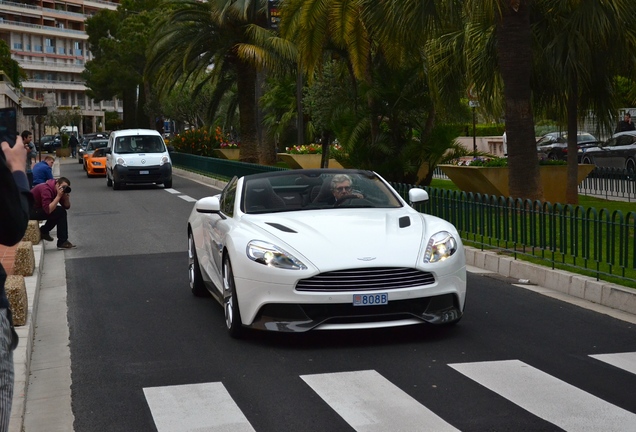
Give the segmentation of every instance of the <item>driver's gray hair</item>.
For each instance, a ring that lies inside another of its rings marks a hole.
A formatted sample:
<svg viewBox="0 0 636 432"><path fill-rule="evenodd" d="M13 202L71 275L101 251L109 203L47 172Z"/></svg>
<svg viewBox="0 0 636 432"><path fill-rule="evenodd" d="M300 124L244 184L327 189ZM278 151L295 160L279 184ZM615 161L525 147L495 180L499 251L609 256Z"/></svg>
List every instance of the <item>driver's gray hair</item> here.
<svg viewBox="0 0 636 432"><path fill-rule="evenodd" d="M346 174L338 174L334 175L331 181L331 189L334 190L337 184L341 183L345 181L348 181L350 185L352 184L352 180L350 176Z"/></svg>

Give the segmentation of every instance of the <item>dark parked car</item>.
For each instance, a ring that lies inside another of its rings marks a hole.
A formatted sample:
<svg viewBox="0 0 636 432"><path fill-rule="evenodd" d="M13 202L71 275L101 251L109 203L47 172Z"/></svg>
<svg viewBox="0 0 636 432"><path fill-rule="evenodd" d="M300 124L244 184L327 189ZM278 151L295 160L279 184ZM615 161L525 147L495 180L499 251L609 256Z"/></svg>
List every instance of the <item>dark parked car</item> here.
<svg viewBox="0 0 636 432"><path fill-rule="evenodd" d="M567 160L567 132L552 132L541 137L537 142L537 151L545 158L553 160ZM577 146L587 145L591 143L599 143L599 141L592 135L588 133L577 133Z"/></svg>
<svg viewBox="0 0 636 432"><path fill-rule="evenodd" d="M594 164L599 167L625 169L632 172L636 172L636 131L628 131L614 134L608 141L597 146L585 149L581 157L582 163L590 164Z"/></svg>
<svg viewBox="0 0 636 432"><path fill-rule="evenodd" d="M57 148L61 147L61 139L59 135L45 135L41 137L39 146L40 150L48 152L53 152Z"/></svg>

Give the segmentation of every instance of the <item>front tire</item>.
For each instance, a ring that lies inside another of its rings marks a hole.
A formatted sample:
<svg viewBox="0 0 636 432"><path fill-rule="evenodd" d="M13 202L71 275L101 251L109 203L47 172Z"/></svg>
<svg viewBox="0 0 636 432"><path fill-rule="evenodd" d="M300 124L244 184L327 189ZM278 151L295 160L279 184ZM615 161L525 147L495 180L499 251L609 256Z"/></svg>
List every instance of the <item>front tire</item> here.
<svg viewBox="0 0 636 432"><path fill-rule="evenodd" d="M163 184L164 188L172 188L172 180L168 180L170 181L165 181Z"/></svg>
<svg viewBox="0 0 636 432"><path fill-rule="evenodd" d="M209 294L204 284L199 264L196 252L196 248L192 233L190 233L188 237L188 272L190 288L193 295L197 297L205 297Z"/></svg>
<svg viewBox="0 0 636 432"><path fill-rule="evenodd" d="M236 292L232 268L229 257L225 256L223 262L223 303L227 333L233 338L241 338L243 331L238 300Z"/></svg>
<svg viewBox="0 0 636 432"><path fill-rule="evenodd" d="M593 164L593 163L590 159L589 157L584 157L582 161L583 164Z"/></svg>
<svg viewBox="0 0 636 432"><path fill-rule="evenodd" d="M112 187L113 183L111 179L110 179L107 174L107 187Z"/></svg>

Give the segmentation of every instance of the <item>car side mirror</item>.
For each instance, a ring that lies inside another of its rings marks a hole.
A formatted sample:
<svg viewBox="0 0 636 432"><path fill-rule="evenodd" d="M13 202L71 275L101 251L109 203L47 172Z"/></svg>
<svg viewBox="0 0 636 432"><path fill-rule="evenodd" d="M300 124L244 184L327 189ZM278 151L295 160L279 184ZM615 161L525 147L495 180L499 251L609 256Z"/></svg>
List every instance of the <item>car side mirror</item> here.
<svg viewBox="0 0 636 432"><path fill-rule="evenodd" d="M429 197L427 192L423 189L417 188L413 188L409 190L409 199L411 203L415 203L424 202L428 201Z"/></svg>
<svg viewBox="0 0 636 432"><path fill-rule="evenodd" d="M112 154L112 150L111 148L107 148L104 152L106 154Z"/></svg>
<svg viewBox="0 0 636 432"><path fill-rule="evenodd" d="M195 203L195 208L197 212L202 213L220 213L220 203L219 196L217 195L215 196L202 198Z"/></svg>

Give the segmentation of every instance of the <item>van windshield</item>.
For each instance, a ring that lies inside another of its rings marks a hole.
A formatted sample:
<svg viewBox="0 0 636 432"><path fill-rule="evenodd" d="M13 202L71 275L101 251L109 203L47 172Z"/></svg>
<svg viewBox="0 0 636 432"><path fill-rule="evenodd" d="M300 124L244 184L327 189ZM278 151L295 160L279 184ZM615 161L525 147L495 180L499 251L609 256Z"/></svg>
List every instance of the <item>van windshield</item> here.
<svg viewBox="0 0 636 432"><path fill-rule="evenodd" d="M115 152L120 154L139 153L162 153L166 151L163 141L160 136L153 136L138 135L134 136L123 136L115 139L114 148Z"/></svg>

